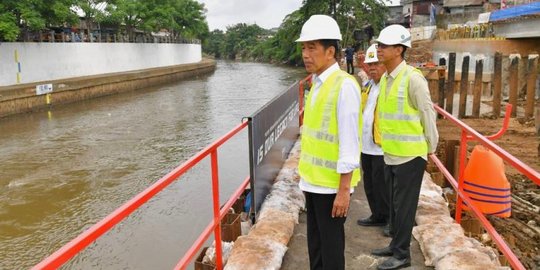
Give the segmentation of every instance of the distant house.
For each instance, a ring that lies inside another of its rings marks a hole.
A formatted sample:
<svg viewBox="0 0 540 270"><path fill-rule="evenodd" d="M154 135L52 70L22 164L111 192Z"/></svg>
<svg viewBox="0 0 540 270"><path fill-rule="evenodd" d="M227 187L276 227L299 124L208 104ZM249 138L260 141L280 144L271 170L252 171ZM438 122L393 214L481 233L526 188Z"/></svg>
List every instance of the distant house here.
<svg viewBox="0 0 540 270"><path fill-rule="evenodd" d="M404 27L418 27L429 26L433 23L430 20L430 16L432 12L432 4L435 10L439 10L441 6L442 1L438 0L401 0L402 11L405 21L407 21L409 25Z"/></svg>
<svg viewBox="0 0 540 270"><path fill-rule="evenodd" d="M389 11L386 22L386 25L394 24L398 24L403 25L403 26L408 28L409 26L409 20L405 18L405 16L403 12L403 7L402 5L399 5L395 6L390 6L388 7Z"/></svg>
<svg viewBox="0 0 540 270"><path fill-rule="evenodd" d="M447 25L458 24L462 25L468 22L476 22L480 13L485 13L488 1L482 0L444 0L443 7L443 16L441 16L443 19L442 25L447 26Z"/></svg>

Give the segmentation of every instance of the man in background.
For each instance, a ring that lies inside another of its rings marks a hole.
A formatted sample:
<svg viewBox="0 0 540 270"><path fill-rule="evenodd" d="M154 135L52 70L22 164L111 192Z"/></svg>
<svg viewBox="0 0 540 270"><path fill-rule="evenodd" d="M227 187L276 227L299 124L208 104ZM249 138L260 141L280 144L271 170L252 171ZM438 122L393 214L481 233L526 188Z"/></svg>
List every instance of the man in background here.
<svg viewBox="0 0 540 270"><path fill-rule="evenodd" d="M354 63L353 65L354 59L354 54L355 52L353 48L349 45L346 49L345 52L347 68L347 73L352 74L354 74Z"/></svg>
<svg viewBox="0 0 540 270"><path fill-rule="evenodd" d="M384 64L378 61L376 45L374 44L367 49L364 62L368 67L369 74L371 78L362 93L363 124L362 135L361 165L363 174L363 183L365 192L371 212L369 217L357 220L357 224L361 226L385 226L389 221L389 214L390 210L389 203L389 189L385 183L384 172L384 153L380 146L380 133L377 127L376 105L380 90L379 83L382 76L386 71Z"/></svg>

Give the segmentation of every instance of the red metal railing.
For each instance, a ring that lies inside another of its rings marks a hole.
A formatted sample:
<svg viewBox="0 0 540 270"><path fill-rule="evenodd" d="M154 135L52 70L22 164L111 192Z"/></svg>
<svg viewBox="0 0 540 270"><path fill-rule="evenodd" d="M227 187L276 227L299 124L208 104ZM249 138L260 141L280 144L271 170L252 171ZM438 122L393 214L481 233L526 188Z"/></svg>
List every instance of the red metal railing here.
<svg viewBox="0 0 540 270"><path fill-rule="evenodd" d="M480 134L476 131L438 106L434 105L435 110L449 120L458 126L461 130L459 169L458 181L455 180L442 163L435 155L430 155L430 158L441 171L446 178L457 192L456 212L455 217L456 222L460 224L463 207L463 201L467 204L473 214L481 223L496 244L499 249L507 259L513 269L525 269L519 260L495 229L480 210L476 207L468 196L463 190L464 180L464 174L467 157L467 142L470 140L475 140L481 143L485 147L489 149L495 153L509 164L525 175L539 186L540 184L540 174L501 148L491 141L502 136L507 128L511 110L511 105L507 105L506 113L502 128L496 134L486 137Z"/></svg>
<svg viewBox="0 0 540 270"><path fill-rule="evenodd" d="M155 183L117 209L102 220L65 245L57 251L35 266L31 269L55 269L61 266L133 212L143 204L209 155L211 159L213 199L213 219L196 241L176 266L175 269L184 269L188 265L204 242L207 240L212 229L214 232L216 247L216 263L217 269L222 269L221 228L221 221L228 210L242 193L249 182L249 177L244 180L240 186L221 209L219 205L219 187L217 155L217 151L219 147L247 126L249 122L243 122L202 150L187 161L160 179Z"/></svg>

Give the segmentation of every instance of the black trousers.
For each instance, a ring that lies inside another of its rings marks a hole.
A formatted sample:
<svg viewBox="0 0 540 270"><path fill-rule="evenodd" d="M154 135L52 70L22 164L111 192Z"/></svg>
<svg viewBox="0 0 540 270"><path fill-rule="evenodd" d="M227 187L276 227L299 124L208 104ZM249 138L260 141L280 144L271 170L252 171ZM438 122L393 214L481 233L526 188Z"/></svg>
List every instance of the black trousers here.
<svg viewBox="0 0 540 270"><path fill-rule="evenodd" d="M390 200L389 189L386 184L386 180L384 177L384 168L385 164L383 155L372 155L361 153L361 162L363 174L362 180L363 182L365 192L372 215L371 218L375 220L384 220L385 222L389 222L390 208Z"/></svg>
<svg viewBox="0 0 540 270"><path fill-rule="evenodd" d="M331 216L334 201L336 194L320 194L304 192L306 200L307 218L307 237L310 266L311 270L345 270L345 259L344 255L345 243L345 239L344 224L347 217L335 218Z"/></svg>
<svg viewBox="0 0 540 270"><path fill-rule="evenodd" d="M354 74L354 68L353 59L348 59L346 60L347 66L347 72L350 74Z"/></svg>
<svg viewBox="0 0 540 270"><path fill-rule="evenodd" d="M401 165L385 165L385 177L389 185L390 197L391 201L390 208L390 229L393 235L392 240L389 246L392 249L394 258L402 259L410 256L410 244L415 218L421 185L423 176L426 166L427 161L420 157L414 159Z"/></svg>

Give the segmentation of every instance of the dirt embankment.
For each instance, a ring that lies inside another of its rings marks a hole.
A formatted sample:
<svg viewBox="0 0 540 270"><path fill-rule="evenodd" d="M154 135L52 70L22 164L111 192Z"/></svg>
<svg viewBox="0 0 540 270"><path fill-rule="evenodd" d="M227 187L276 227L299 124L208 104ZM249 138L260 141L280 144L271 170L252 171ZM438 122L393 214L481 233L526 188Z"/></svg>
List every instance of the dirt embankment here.
<svg viewBox="0 0 540 270"><path fill-rule="evenodd" d="M496 229L503 237L527 269L540 269L540 187L509 165L505 164L507 177L511 184L512 190L512 216L508 218L488 217ZM534 121L524 121L520 119L511 119L508 129L501 138L495 141L495 143L536 171L540 171L540 139L535 130ZM489 135L496 133L502 127L502 119L464 119L463 121L482 134ZM447 120L442 119L437 121L440 135L440 150L446 145L449 140L459 140L460 134L460 129ZM468 144L469 154L476 142ZM491 241L483 239L486 243L494 245ZM482 238L481 232L477 237Z"/></svg>

